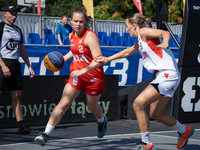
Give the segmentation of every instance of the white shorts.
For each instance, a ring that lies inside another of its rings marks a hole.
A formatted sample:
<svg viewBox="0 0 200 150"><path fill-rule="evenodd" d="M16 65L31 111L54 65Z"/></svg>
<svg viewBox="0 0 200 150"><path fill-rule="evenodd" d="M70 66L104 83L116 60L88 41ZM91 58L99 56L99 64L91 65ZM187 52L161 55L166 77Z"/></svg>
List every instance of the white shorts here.
<svg viewBox="0 0 200 150"><path fill-rule="evenodd" d="M180 73L178 72L166 70L167 71L157 72L156 74L156 78L150 83L153 85L157 85L157 89L159 93L165 97L172 97L178 86L180 82Z"/></svg>

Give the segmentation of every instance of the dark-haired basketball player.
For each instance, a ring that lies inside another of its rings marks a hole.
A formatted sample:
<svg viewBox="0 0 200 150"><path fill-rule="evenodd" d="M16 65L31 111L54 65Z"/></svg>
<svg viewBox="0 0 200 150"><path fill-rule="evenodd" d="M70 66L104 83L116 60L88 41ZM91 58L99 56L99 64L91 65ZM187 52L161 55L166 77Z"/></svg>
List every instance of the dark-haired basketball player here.
<svg viewBox="0 0 200 150"><path fill-rule="evenodd" d="M74 31L69 35L70 43L70 47L71 51L64 56L65 62L73 57L73 61L70 67L70 76L68 82L65 86L63 92L62 97L59 103L53 111L49 119L48 123L44 132L42 135L36 137L35 140L39 145L44 146L46 141L48 140L50 134L58 123L59 123L62 117L64 112L69 108L71 104L76 98L80 93L83 88L85 88L88 109L92 112L97 119L98 125L98 130L97 135L100 139L104 136L107 129L107 118L103 114L102 107L98 104L101 94L101 92L105 90L104 88L105 82L105 77L103 69L102 64L94 61L94 59L102 55L100 48L99 41L97 35L92 31L87 28L92 24L91 20L87 17L85 9L79 6L74 8L71 14L71 21Z"/></svg>

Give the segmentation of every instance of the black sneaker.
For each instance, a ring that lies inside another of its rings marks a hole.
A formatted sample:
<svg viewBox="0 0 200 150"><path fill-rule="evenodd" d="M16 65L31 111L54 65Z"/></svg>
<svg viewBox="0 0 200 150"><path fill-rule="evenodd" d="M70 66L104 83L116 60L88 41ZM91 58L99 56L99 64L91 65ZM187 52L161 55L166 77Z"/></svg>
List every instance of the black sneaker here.
<svg viewBox="0 0 200 150"><path fill-rule="evenodd" d="M104 114L104 122L102 123L98 123L97 121L98 126L98 130L97 135L98 138L102 138L106 133L107 129L107 118Z"/></svg>
<svg viewBox="0 0 200 150"><path fill-rule="evenodd" d="M23 128L19 128L18 134L19 133L20 134L36 134L40 131L32 129L30 127L26 127L22 129Z"/></svg>

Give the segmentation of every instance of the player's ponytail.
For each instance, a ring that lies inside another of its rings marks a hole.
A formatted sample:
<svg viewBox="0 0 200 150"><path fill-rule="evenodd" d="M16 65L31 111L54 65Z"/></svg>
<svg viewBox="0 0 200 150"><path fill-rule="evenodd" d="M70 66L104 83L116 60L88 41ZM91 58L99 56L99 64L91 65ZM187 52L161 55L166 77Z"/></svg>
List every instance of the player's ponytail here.
<svg viewBox="0 0 200 150"><path fill-rule="evenodd" d="M153 28L152 27L151 19L149 18L145 18L145 20L147 23L149 28Z"/></svg>
<svg viewBox="0 0 200 150"><path fill-rule="evenodd" d="M140 28L145 27L145 22L147 22L149 28L150 27L151 28L152 27L151 20L149 18L145 18L144 16L139 13L135 13L131 15L127 18L130 24L133 24L134 23L138 25L139 27Z"/></svg>

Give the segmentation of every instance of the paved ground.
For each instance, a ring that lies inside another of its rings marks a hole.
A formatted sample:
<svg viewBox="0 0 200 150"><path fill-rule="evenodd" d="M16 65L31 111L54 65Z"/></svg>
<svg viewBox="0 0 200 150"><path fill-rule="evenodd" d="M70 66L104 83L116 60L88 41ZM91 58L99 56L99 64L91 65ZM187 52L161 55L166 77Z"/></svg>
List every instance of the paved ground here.
<svg viewBox="0 0 200 150"><path fill-rule="evenodd" d="M108 121L108 130L106 136L99 140L96 136L97 126L96 122L85 123L67 124L58 125L51 135L50 139L43 148L36 144L33 140L36 135L21 135L17 134L17 128L5 129L0 129L0 150L134 150L140 142L140 136L138 126L136 120L130 120L122 119L114 121ZM150 121L151 139L154 143L156 150L176 150L177 132L166 126L156 121ZM200 123L191 123L188 125L193 125L195 129L195 133L190 139L187 146L183 150L200 150ZM32 128L37 129L42 133L44 129L44 126L38 126Z"/></svg>

